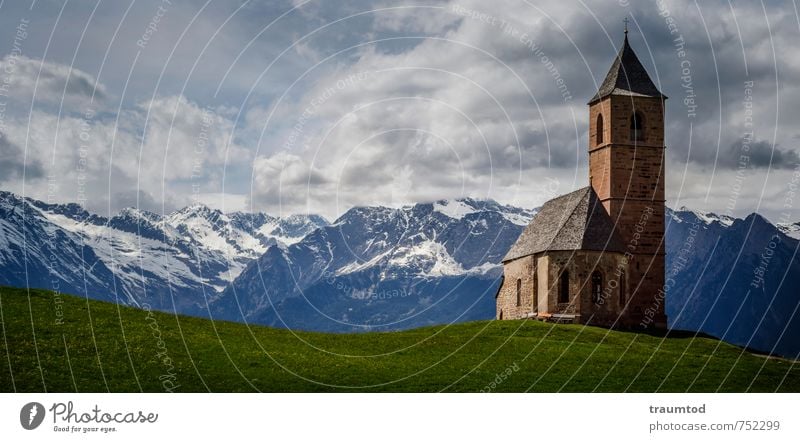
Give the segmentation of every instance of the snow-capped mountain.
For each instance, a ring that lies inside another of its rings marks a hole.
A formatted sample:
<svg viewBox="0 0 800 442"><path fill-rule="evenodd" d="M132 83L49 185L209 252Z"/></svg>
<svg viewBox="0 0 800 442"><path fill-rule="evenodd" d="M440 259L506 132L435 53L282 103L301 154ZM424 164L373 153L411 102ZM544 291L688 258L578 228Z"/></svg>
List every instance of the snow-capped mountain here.
<svg viewBox="0 0 800 442"><path fill-rule="evenodd" d="M262 213L253 213L235 212L226 214L201 204L194 204L168 215L160 220L161 224L177 233L181 240L208 251L220 254L230 262L231 268L229 281L236 277L247 263L263 254L269 246L276 245L283 246L296 243L313 230L328 224L327 220L317 215L294 215L284 218L278 218Z"/></svg>
<svg viewBox="0 0 800 442"><path fill-rule="evenodd" d="M303 215L279 219L263 213L225 213L202 206L191 206L165 216L129 208L110 218L90 214L76 205L50 205L0 191L0 285L40 287L117 302L210 317L318 331L390 330L495 317L494 297L502 271L499 262L536 211L469 199L436 202L400 208L354 207L330 224L320 217ZM775 226L756 213L741 219L683 208L666 212L666 271L669 282L666 308L671 327L705 332L740 345L794 357L800 354L800 263L796 238L800 223Z"/></svg>
<svg viewBox="0 0 800 442"><path fill-rule="evenodd" d="M739 345L792 357L800 357L800 259L797 240L786 235L786 229L772 224L759 214L752 214L743 219L736 219L687 210L667 211L666 252L666 277L673 279L667 294L666 310L671 328L701 331Z"/></svg>
<svg viewBox="0 0 800 442"><path fill-rule="evenodd" d="M695 217L706 225L710 225L714 223L717 223L725 227L730 227L736 219L727 215L718 215L712 212L706 212L695 210L682 206L676 211L670 211L667 215L671 214L672 219L678 223L683 222L683 219L687 216L691 216Z"/></svg>
<svg viewBox="0 0 800 442"><path fill-rule="evenodd" d="M0 198L0 284L21 287L40 287L74 293L91 293L100 298L114 300L114 295L110 296L109 285L114 279L111 269L104 264L91 248L84 246L80 235L59 227L52 223L44 214L40 208L11 194L2 192ZM88 221L90 217L75 204L53 208L52 215L68 219L77 216L84 216ZM86 274L81 270L86 268L85 263L92 263L90 273Z"/></svg>
<svg viewBox="0 0 800 442"><path fill-rule="evenodd" d="M423 325L495 317L494 296L501 272L499 261L534 213L473 199L417 205L400 209L365 207L351 209L331 225L313 232L301 241L285 249L273 248L251 263L225 292L211 306L217 317L294 328L327 331L398 329ZM757 214L741 219L683 208L666 212L667 276L674 281L668 288L667 309L671 327L705 332L737 344L785 355L797 355L800 349L800 314L796 311L800 300L800 259L795 253L799 243ZM758 271L764 274L763 282L756 279Z"/></svg>
<svg viewBox="0 0 800 442"><path fill-rule="evenodd" d="M535 212L486 201L462 199L415 205L398 209L382 207L358 207L351 209L330 225L314 231L299 242L284 249L273 247L257 260L252 262L212 306L212 311L222 318L282 326L334 331L407 328L420 325L483 318L494 309L493 292L501 274L500 260Z"/></svg>
<svg viewBox="0 0 800 442"><path fill-rule="evenodd" d="M45 288L138 306L146 303L153 308L197 314L205 309L206 300L214 297L241 272L248 262L258 257L270 246L296 242L297 237L327 223L322 217L293 216L285 220L262 214L238 213L227 214L201 205L194 205L165 216L130 208L108 218L88 213L76 204L49 204L0 191L0 267L0 284ZM287 230L296 236L284 234Z"/></svg>
<svg viewBox="0 0 800 442"><path fill-rule="evenodd" d="M800 240L800 222L793 223L779 223L776 225L779 230L786 235L794 239Z"/></svg>

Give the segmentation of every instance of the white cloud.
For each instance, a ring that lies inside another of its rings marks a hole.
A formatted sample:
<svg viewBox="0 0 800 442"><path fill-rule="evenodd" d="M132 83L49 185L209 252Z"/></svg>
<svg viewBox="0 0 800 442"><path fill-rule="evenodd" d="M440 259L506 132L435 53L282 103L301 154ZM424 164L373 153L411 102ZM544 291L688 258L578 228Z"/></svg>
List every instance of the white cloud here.
<svg viewBox="0 0 800 442"><path fill-rule="evenodd" d="M75 201L81 148L90 183L87 187L93 207L114 207L134 201L153 206L180 206L196 198L218 201L220 194L249 195L255 209L273 212L313 211L333 217L355 204L399 205L424 200L464 196L485 197L528 206L541 204L546 198L586 184L586 101L601 81L622 38L620 18L632 15L631 44L669 97L667 138L670 204L684 200L707 204L706 210L721 210L733 181L730 147L744 135L743 81L754 80L754 129L759 146L780 146L782 167L791 169L800 136L794 110L800 103L800 88L790 80L799 74L796 16L790 8L744 4L726 5L669 0L666 4L686 41L699 113L693 120L686 117L680 62L667 24L653 3L609 4L592 1L577 4L560 1L531 2L466 0L432 3L434 7L370 10L414 4L393 2L380 4L313 2L290 14L263 34L263 16L276 16L290 8L253 2L221 26L237 6L210 5L177 46L177 40L196 12L191 7L171 9L165 25L140 57L124 94L135 38L143 30L134 19L123 27L98 83L86 66L99 66L107 32L115 27L113 10L98 16L75 60L83 69L23 57L16 59L13 100L4 117L4 153L10 160L5 187L21 188L19 171L27 167L28 194L48 195L46 176L56 177L60 200ZM737 206L775 209L787 171L773 171L763 159L748 173L755 184L766 182L765 193L744 191ZM81 140L87 124L80 120L95 84L104 103L95 103L97 113L88 123L90 138ZM72 60L71 42L52 47L47 60ZM151 8L137 5L130 13L145 20L152 16ZM569 90L572 100L564 102L553 68ZM34 58L37 50L33 34L26 42L25 53ZM323 61L303 80L297 76L318 61ZM309 35L280 59L275 58L295 41ZM35 84L38 91L33 111L27 107ZM361 11L358 17L326 27L335 20ZM56 110L63 97L66 111L58 118ZM150 99L161 70L156 99ZM351 48L330 60L323 59L345 48ZM122 114L116 113L116 99L122 101Z"/></svg>
<svg viewBox="0 0 800 442"><path fill-rule="evenodd" d="M383 51L373 46L361 49L356 63L344 65L333 59L336 72L321 80L296 102L282 103L277 112L290 121L302 121L303 148L292 150L291 170L311 171L327 179L299 189L274 181L276 167L258 167L286 159L285 153L263 153L254 171L254 201L266 205L277 203L315 206L317 211L330 215L354 205L371 204L401 205L421 200L473 196L511 200L525 191L528 181L520 172L533 173L540 179L564 175L561 171L547 170L548 163L576 165L576 138L570 103L549 103L548 114L536 112L536 100L555 85L551 74L531 57L504 61L491 54L494 48L517 45L518 53L528 51L521 42L509 42L499 28L459 17L446 7L434 14L420 30L432 33L432 22L447 26L461 19L461 25L448 31L445 39L417 40L412 48L401 52ZM398 30L415 15L401 10L377 20L376 25ZM296 126L289 124L270 139L275 146L286 146L286 138L299 135ZM558 145L548 146L547 134L558 134ZM310 107L314 118L306 118L304 114ZM524 203L544 202L529 197ZM519 19L526 14L507 14Z"/></svg>
<svg viewBox="0 0 800 442"><path fill-rule="evenodd" d="M583 7L558 2L501 2L489 8L478 0L436 3L444 9L436 11L395 10L377 15L369 35L397 35L401 40L359 48L355 62L344 58L332 60L318 69L325 74L297 101L279 104L277 112L284 121L297 121L313 100L331 89L330 97L314 109L313 118L303 125L303 149L293 149L293 167L310 167L329 181L297 192L290 187L273 187L266 193L257 185L252 196L266 206L275 201L313 205L326 215L359 204L393 204L468 195L531 205L543 202L541 197L530 195L548 179L558 183L562 192L586 185L586 102L604 76L621 40L621 28L603 28L609 14L608 8L592 1ZM681 68L667 24L652 5L617 6L620 17L631 12L648 35L632 30L631 42L654 78L672 98L668 103L669 173L682 170L687 157L693 164L685 177L693 193L684 196L697 202L696 185L711 187L718 197L708 199L710 206L723 201L732 179L731 145L741 138L743 81L749 79L756 81L756 140L772 143L771 134L775 129L783 160L795 159L790 104L776 108L775 63L788 73L796 71L791 60L773 56L771 43L788 52L797 29L790 14L769 8L771 35L759 7L746 5L735 9L740 25L749 31L741 45L727 7L715 13L727 19L702 21L694 5L671 1L668 6L687 42L701 115L690 121L686 116ZM767 186L764 195L747 193L741 197L739 212L774 197L778 184ZM289 124L274 129L262 146L282 146L292 130ZM785 83L781 85L781 103L797 103L796 87ZM341 89L335 86L340 80L365 71L368 77ZM762 161L748 174L765 181L769 162ZM556 80L563 79L572 99L565 102ZM743 76L742 44L745 48L750 76ZM683 197L670 187L670 205ZM264 183L263 170L255 169L255 182ZM711 176L708 167L716 161L720 171ZM708 4L703 14L714 14L715 5ZM276 153L268 148L259 155L269 158ZM714 46L713 58L706 33L711 36ZM775 205L763 204L764 210L775 210ZM435 37L401 39L423 35Z"/></svg>
<svg viewBox="0 0 800 442"><path fill-rule="evenodd" d="M166 181L177 180L209 180L218 187L223 168L230 164L235 164L247 161L249 153L237 144L232 142L233 124L229 118L215 108L201 106L188 100L183 95L157 98L139 105L137 110L146 118L146 134L144 139L142 160L144 168L157 170L162 173L158 177Z"/></svg>
<svg viewBox="0 0 800 442"><path fill-rule="evenodd" d="M44 173L37 176L30 173L25 187L26 195L45 200L85 203L91 209L106 213L137 203L151 211L169 210L188 204L203 194L219 193L222 188L222 177L226 167L236 167L249 163L250 153L235 143L228 143L233 126L231 121L213 108L204 108L181 97L162 97L123 112L118 123L116 115L85 114L81 115L68 114L58 115L42 109L30 112L30 125L24 117L16 117L7 124L6 140L14 146L24 146L28 159L43 168ZM3 182L5 189L22 192L23 183L20 179Z"/></svg>
<svg viewBox="0 0 800 442"><path fill-rule="evenodd" d="M0 62L0 72L4 73L3 82L8 82L7 96L15 99L20 103L29 104L33 97L38 104L58 105L62 103L67 112L81 111L91 104L95 107L106 99L107 93L106 87L100 83L91 75L79 69L57 63L32 59L23 55L16 55L12 53L5 56Z"/></svg>

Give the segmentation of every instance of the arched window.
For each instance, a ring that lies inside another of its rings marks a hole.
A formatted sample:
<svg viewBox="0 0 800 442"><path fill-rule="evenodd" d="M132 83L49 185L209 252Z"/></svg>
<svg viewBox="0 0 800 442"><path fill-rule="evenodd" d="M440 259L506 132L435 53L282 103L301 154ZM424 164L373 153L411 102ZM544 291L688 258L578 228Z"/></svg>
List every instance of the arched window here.
<svg viewBox="0 0 800 442"><path fill-rule="evenodd" d="M598 114L596 122L596 145L601 145L604 141L604 125L603 118L602 114Z"/></svg>
<svg viewBox="0 0 800 442"><path fill-rule="evenodd" d="M537 313L538 309L538 273L536 268L534 268L533 277L533 306L532 311Z"/></svg>
<svg viewBox="0 0 800 442"><path fill-rule="evenodd" d="M620 307L624 309L626 302L626 287L625 274L623 271L620 275L619 280L619 293Z"/></svg>
<svg viewBox="0 0 800 442"><path fill-rule="evenodd" d="M563 270L560 278L559 303L569 303L569 273L567 270Z"/></svg>
<svg viewBox="0 0 800 442"><path fill-rule="evenodd" d="M521 306L521 289L522 283L521 279L518 279L516 285L516 304L517 306Z"/></svg>
<svg viewBox="0 0 800 442"><path fill-rule="evenodd" d="M499 313L499 318L497 319L502 320L503 320L503 312L501 309Z"/></svg>
<svg viewBox="0 0 800 442"><path fill-rule="evenodd" d="M593 271L591 278L591 285L592 301L596 304L600 304L602 299L603 283L603 279L602 274L598 271Z"/></svg>
<svg viewBox="0 0 800 442"><path fill-rule="evenodd" d="M633 141L643 141L645 138L644 119L641 113L637 111L631 116L630 127L630 139Z"/></svg>

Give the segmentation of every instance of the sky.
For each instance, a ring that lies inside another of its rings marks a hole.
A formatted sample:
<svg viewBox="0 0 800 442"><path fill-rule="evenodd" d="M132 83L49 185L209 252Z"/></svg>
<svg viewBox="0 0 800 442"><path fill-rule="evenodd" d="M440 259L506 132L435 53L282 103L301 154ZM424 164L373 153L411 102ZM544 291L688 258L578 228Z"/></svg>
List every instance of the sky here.
<svg viewBox="0 0 800 442"><path fill-rule="evenodd" d="M623 40L623 19L628 18L629 42L659 88L667 95L666 138L667 205L742 217L757 211L774 222L800 221L800 195L795 196L800 179L800 79L800 17L796 4L786 2L702 1L432 1L224 1L142 0L0 1L0 189L51 202L77 202L93 212L109 216L128 206L164 214L197 202L227 211L259 211L278 216L312 212L334 219L355 205L398 206L451 198L492 198L502 203L532 208L555 196L587 185L588 102L605 76Z"/></svg>

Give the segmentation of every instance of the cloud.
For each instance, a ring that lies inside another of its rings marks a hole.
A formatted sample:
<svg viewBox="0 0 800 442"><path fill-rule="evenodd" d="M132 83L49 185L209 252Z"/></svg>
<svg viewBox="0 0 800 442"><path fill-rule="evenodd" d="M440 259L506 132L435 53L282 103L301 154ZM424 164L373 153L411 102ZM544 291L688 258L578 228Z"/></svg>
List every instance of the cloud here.
<svg viewBox="0 0 800 442"><path fill-rule="evenodd" d="M253 189L251 197L252 203L257 210L271 209L270 212L275 213L275 208L279 212L284 212L280 209L284 206L295 208L305 207L323 202L322 198L328 197L327 192L332 191L332 182L326 178L324 174L314 168L300 157L286 152L282 152L267 158L256 158L253 165Z"/></svg>
<svg viewBox="0 0 800 442"><path fill-rule="evenodd" d="M751 172L745 173L728 168L717 168L714 174L710 174L709 167L691 162L679 169L673 168L667 172L666 186L668 202L671 207L685 206L698 210L707 210L731 216L745 216L754 212L761 213L774 222L793 222L800 217L800 213L793 203L798 177L798 169L772 169L769 174Z"/></svg>
<svg viewBox="0 0 800 442"><path fill-rule="evenodd" d="M719 157L719 164L730 169L736 169L744 166L748 168L794 169L800 165L800 156L796 151L788 149L783 149L779 146L766 141L753 141L747 138L742 138L731 144L726 154Z"/></svg>
<svg viewBox="0 0 800 442"><path fill-rule="evenodd" d="M233 123L226 115L227 109L209 106L204 107L187 99L183 96L169 96L156 98L138 105L136 111L146 127L146 132L141 148L146 155L142 156L143 168L158 170L159 179L167 181L176 180L200 180L218 183L225 165L248 161L249 152L237 144L232 137Z"/></svg>
<svg viewBox="0 0 800 442"><path fill-rule="evenodd" d="M57 63L32 59L24 55L8 54L0 62L0 71L6 75L8 96L22 103L29 103L33 97L40 104L56 105L63 102L67 111L80 111L91 103L101 103L107 98L107 91L105 86L97 81L93 76L79 69Z"/></svg>
<svg viewBox="0 0 800 442"><path fill-rule="evenodd" d="M156 213L160 213L163 212L163 207L151 194L143 190L130 189L117 192L110 198L113 203L112 211L116 211L125 208L131 207Z"/></svg>
<svg viewBox="0 0 800 442"><path fill-rule="evenodd" d="M119 116L109 113L59 114L47 109L31 111L29 117L9 116L6 125L7 131L0 141L0 152L3 156L2 169L8 175L3 187L21 193L23 184L19 179L23 166L29 179L48 174L48 182L27 183L25 195L67 202L83 201L89 209L109 215L124 207L135 206L155 211L164 208L168 211L194 202L196 195L220 192L225 168L235 168L249 163L250 154L234 142L229 141L233 125L224 107L201 107L181 96L158 97L122 112ZM28 162L23 164L21 151L18 146L27 145Z"/></svg>
<svg viewBox="0 0 800 442"><path fill-rule="evenodd" d="M28 180L35 180L45 177L44 169L39 161L35 158L25 161L23 149L9 140L4 133L0 132L0 180L4 183L14 182L20 180L24 177Z"/></svg>
<svg viewBox="0 0 800 442"><path fill-rule="evenodd" d="M340 207L367 204L406 204L421 200L461 197L470 195L503 199L515 198L507 189L523 189L526 174L541 178L565 174L551 168L573 170L584 167L583 118L571 118L578 112L583 113L583 103L565 102L551 69L518 37L504 35L499 24L491 25L456 14L447 3L439 10L426 11L426 20L413 30L444 33L444 38L418 38L404 50L371 45L357 49L355 62L342 64L336 57L318 68L328 74L312 85L300 99L277 104L277 113L289 121L302 121L301 135L292 123L275 131L266 145L285 146L291 137L304 139L303 146L292 151L295 163L313 168L335 185L316 185L290 197L292 187L266 185L273 172L257 167L254 171L254 200L266 205L277 201L279 191L283 202L311 203L321 211L329 211L332 200ZM413 26L414 11L396 10L389 15L379 14L374 24L376 30L406 31ZM543 31L521 25L521 21L533 15L530 10L509 9L502 16L533 38ZM543 203L533 195L524 204ZM267 151L265 157L285 155ZM573 75L565 68L563 75Z"/></svg>
<svg viewBox="0 0 800 442"><path fill-rule="evenodd" d="M488 9L481 1L436 2L437 9L400 9L377 14L369 31L373 37L390 36L393 41L360 46L317 66L315 80L296 101L276 104L282 119L296 122L304 109L327 89L335 91L314 110L313 118L303 126L304 148L291 153L336 183L334 187L322 185L303 190L302 197L325 208L328 200L340 204L398 203L400 194L409 202L429 198L450 198L464 195L487 196L508 201L523 195L523 204L534 205L543 202L529 192L534 183L550 178L579 187L586 183L587 110L585 103L603 79L622 41L620 16L632 15L631 43L656 83L671 98L667 103L668 171L684 173L681 181L718 189L730 186L731 174L710 175L701 168L684 168L686 161L707 166L716 163L726 170L736 169L741 136L747 130L776 133L775 148L761 140L750 147L751 174L771 168L789 169L799 158L794 150L783 148L796 132L790 110L800 104L798 86L784 82L776 84L776 73L797 73L800 66L793 57L777 56L775 51L790 51L798 30L792 16L777 8L754 5L693 4L688 2L666 2L661 10L654 4L609 7L596 1L579 5L560 2L499 2ZM276 127L263 145L282 146L292 129ZM746 128L745 81L753 84L752 127ZM680 58L667 14L683 39L686 56ZM336 82L363 71L370 75L341 89ZM692 97L698 111L690 116L685 98ZM748 35L740 35L732 24L734 17ZM779 89L781 107L775 106ZM276 155L268 149L262 156ZM565 99L563 84L571 99Z"/></svg>
<svg viewBox="0 0 800 442"><path fill-rule="evenodd" d="M99 207L116 207L137 197L151 204L181 205L199 195L248 194L256 209L270 212L315 211L333 217L356 204L400 205L417 201L464 196L487 197L532 207L555 195L540 191L552 179L562 193L586 184L587 100L597 89L622 41L621 17L631 17L630 42L659 87L667 94L667 169L671 178L670 203L681 200L683 190L712 210L731 185L744 132L760 134L750 151L750 178L764 178L770 169L788 169L797 159L795 109L800 106L800 62L796 14L785 6L715 2L627 2L499 1L455 0L434 2L418 9L413 2L312 2L285 16L261 34L267 22L292 8L289 3L251 2L242 8L224 3L210 5L193 22L199 3L170 9L158 33L129 70L137 52L135 42L153 13L152 5L134 5L115 42L110 41L125 8L112 3L101 5L75 58L81 26L64 27L51 47L32 33L25 42L25 56L15 59L13 100L6 117L8 142L27 148L28 164L8 162L10 170L38 165L59 177L61 199L74 200L79 188L78 161L83 161L92 203ZM120 101L89 118L90 138L83 141L83 112L94 88L105 103ZM47 7L30 10L31 27L44 28L55 19ZM0 36L12 41L17 8L5 13ZM752 127L746 127L745 82L752 82ZM737 207L753 206L775 195L746 194ZM64 13L73 24L88 11L72 4ZM676 35L683 37L685 56L679 56ZM54 109L64 98L66 112L59 117ZM698 105L696 114L690 117L686 100ZM101 73L102 55L110 43L108 58ZM76 59L74 68L54 62ZM709 165L717 163L719 173L708 174ZM34 60L47 49L47 62ZM35 85L35 108L29 106ZM333 23L353 13L356 17Z"/></svg>

